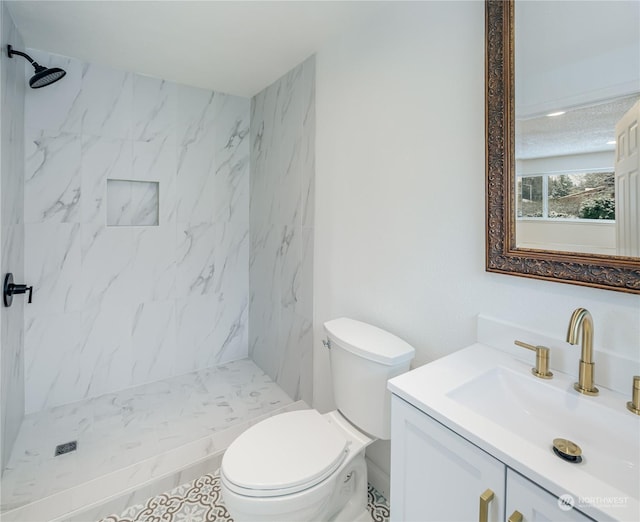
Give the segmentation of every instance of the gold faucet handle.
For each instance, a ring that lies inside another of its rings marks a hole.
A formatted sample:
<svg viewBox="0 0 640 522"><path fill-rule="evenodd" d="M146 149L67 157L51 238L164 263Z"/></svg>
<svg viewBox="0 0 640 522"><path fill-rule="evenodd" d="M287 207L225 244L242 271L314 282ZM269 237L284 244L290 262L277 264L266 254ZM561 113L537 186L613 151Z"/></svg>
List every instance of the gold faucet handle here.
<svg viewBox="0 0 640 522"><path fill-rule="evenodd" d="M532 373L537 377L545 379L550 379L553 377L553 373L549 369L549 355L550 351L547 347L538 345L538 346L531 345L515 339L514 343L518 346L534 351L536 354L536 367L531 369Z"/></svg>
<svg viewBox="0 0 640 522"><path fill-rule="evenodd" d="M633 413L640 415L640 376L633 376L632 395L632 400L627 403L627 409Z"/></svg>

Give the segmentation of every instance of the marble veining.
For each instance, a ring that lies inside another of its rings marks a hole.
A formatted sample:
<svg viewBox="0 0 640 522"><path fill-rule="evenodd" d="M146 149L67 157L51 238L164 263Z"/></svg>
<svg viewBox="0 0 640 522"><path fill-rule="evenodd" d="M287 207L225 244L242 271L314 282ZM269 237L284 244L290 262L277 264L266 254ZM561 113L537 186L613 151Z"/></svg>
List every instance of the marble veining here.
<svg viewBox="0 0 640 522"><path fill-rule="evenodd" d="M2 480L2 511L11 510L69 489L150 458L158 458L156 465L150 461L146 469L152 470L161 463L163 454L201 439L206 443L199 451L207 453L207 446L213 444L202 439L218 433L222 434L230 428L292 404L287 394L250 360L244 359L191 373L27 415L22 424L18 438ZM78 440L78 450L55 458L54 451L56 445L71 440ZM145 328L144 310L138 310L136 328ZM128 480L135 484L139 471L133 472ZM218 444L224 444L220 438Z"/></svg>
<svg viewBox="0 0 640 522"><path fill-rule="evenodd" d="M39 64L61 66L68 71L64 79L41 91L29 89L25 94L24 207L25 278L34 285L34 303L25 308L25 410L29 413L237 359L248 354L249 250L249 100L29 49ZM153 328L153 321L162 321L162 328ZM127 189L120 182L131 182Z"/></svg>
<svg viewBox="0 0 640 522"><path fill-rule="evenodd" d="M67 133L57 133L28 128L26 132L25 185L25 223L41 223L50 221L68 223L78 223L80 218L80 198L81 190L80 173L81 141L79 135Z"/></svg>
<svg viewBox="0 0 640 522"><path fill-rule="evenodd" d="M174 132L174 120L177 84L160 79L141 75L135 75L133 81L133 138L140 141L148 141L157 137L171 136Z"/></svg>
<svg viewBox="0 0 640 522"><path fill-rule="evenodd" d="M313 226L313 203L315 172L315 61L313 56L254 97L251 104L251 152L250 243L249 276L250 282L249 317L249 351L254 360L293 397L311 401L312 349L311 333L313 298L312 292Z"/></svg>
<svg viewBox="0 0 640 522"><path fill-rule="evenodd" d="M132 141L92 135L83 135L82 142L80 171L81 173L81 223L92 226L96 234L101 230L106 222L105 187L108 179L133 179L133 150Z"/></svg>
<svg viewBox="0 0 640 522"><path fill-rule="evenodd" d="M82 108L82 115L81 126L85 135L95 135L105 137L127 139L131 138L132 128L133 82L133 74L125 71L117 71L107 67L94 64L82 63L82 86L79 103Z"/></svg>

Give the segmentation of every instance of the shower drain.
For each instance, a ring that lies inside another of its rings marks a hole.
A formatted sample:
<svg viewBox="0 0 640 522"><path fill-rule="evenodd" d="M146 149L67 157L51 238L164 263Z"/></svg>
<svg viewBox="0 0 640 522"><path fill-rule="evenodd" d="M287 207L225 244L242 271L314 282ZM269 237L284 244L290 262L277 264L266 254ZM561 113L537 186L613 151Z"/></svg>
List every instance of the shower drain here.
<svg viewBox="0 0 640 522"><path fill-rule="evenodd" d="M71 441L56 446L55 452L54 456L58 456L75 451L76 451L77 447L77 441Z"/></svg>

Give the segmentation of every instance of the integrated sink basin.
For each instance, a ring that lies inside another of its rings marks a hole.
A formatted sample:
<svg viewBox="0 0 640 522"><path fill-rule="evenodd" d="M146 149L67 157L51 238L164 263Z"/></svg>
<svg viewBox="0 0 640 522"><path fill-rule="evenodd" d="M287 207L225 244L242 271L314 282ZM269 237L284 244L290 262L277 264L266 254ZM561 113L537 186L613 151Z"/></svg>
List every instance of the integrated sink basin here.
<svg viewBox="0 0 640 522"><path fill-rule="evenodd" d="M532 376L499 366L489 370L449 392L448 397L468 408L476 414L487 418L538 448L547 448L552 455L554 438L564 438L576 443L582 450L582 461L577 464L565 462L566 466L580 466L582 471L608 483L628 495L637 496L640 491L640 423L624 409L624 403L621 396L618 411L599 403L599 398L582 397L573 390L571 378L556 374L559 380L554 383L541 381Z"/></svg>
<svg viewBox="0 0 640 522"><path fill-rule="evenodd" d="M478 343L388 381L392 392L558 497L569 493L580 502L580 510L596 520L640 520L640 417L626 410L627 396L610 390L599 384L600 394L594 397L578 393L573 387L576 378L553 368L553 379L540 379L531 374L532 360L523 361L517 347L512 353ZM574 442L581 450L581 459L565 460L553 451L554 438Z"/></svg>

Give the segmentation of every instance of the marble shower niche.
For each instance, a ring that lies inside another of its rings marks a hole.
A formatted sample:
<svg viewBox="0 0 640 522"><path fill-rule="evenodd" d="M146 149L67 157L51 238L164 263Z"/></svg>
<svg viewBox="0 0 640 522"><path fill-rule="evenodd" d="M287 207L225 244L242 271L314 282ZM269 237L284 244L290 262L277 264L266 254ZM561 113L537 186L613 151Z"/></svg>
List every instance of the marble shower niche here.
<svg viewBox="0 0 640 522"><path fill-rule="evenodd" d="M148 182L142 181L107 179L107 226L159 226L159 182Z"/></svg>

